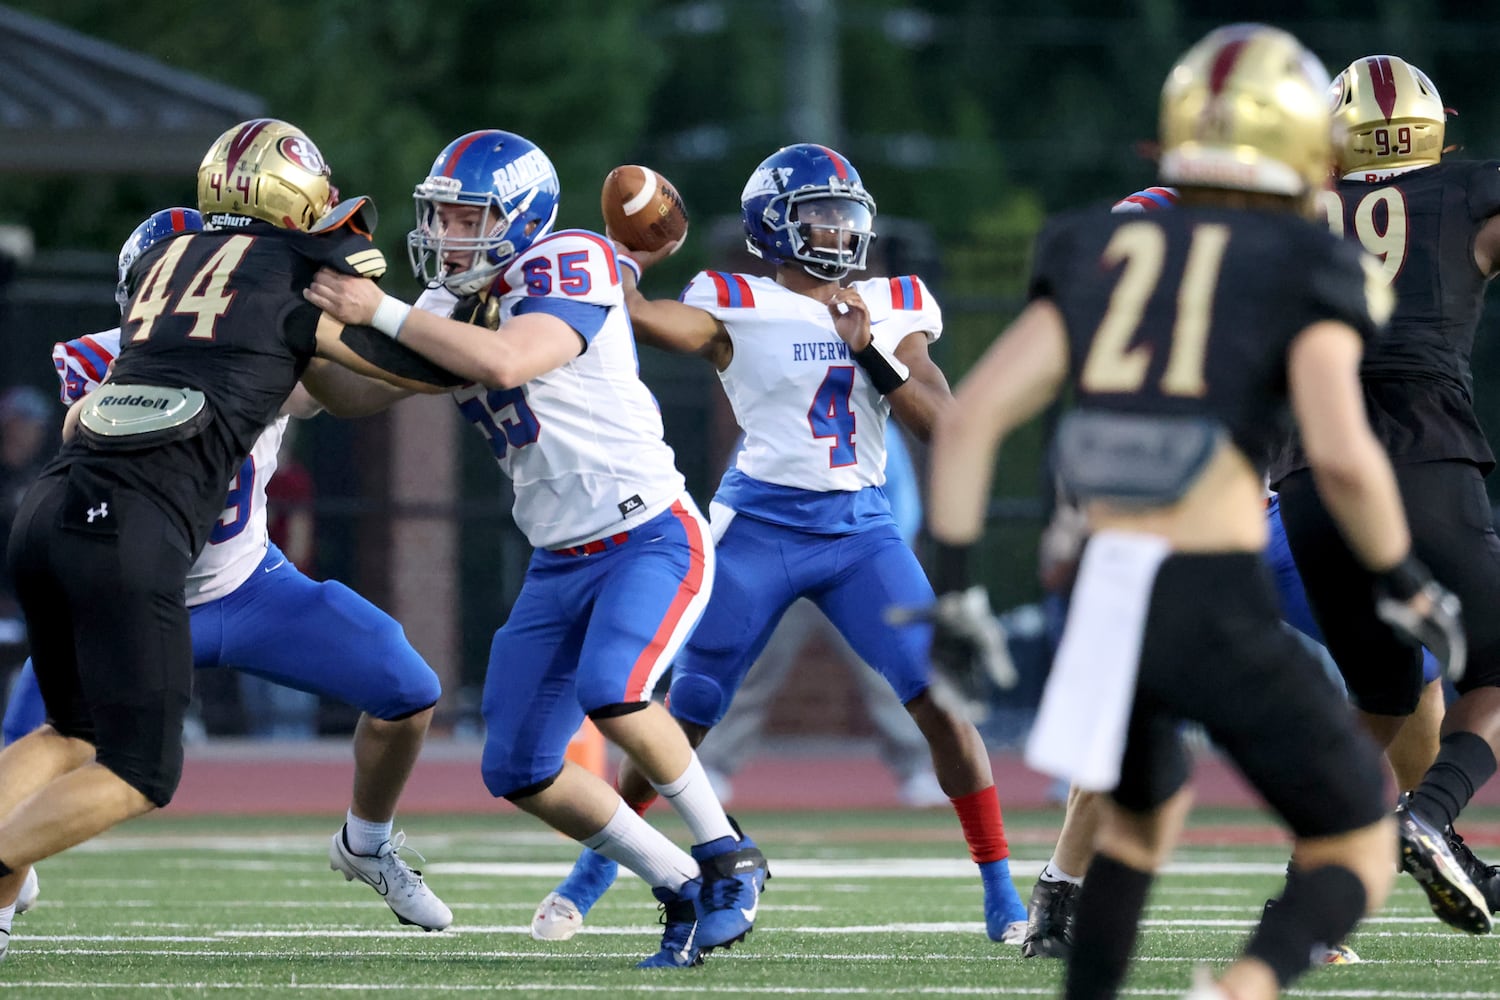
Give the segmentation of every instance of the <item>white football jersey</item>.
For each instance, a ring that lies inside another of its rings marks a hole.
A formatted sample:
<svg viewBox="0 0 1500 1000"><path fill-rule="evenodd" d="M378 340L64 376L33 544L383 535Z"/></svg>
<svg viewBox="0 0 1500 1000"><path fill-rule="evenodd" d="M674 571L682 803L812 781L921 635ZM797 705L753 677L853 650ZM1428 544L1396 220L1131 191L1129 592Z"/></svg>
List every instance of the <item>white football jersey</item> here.
<svg viewBox="0 0 1500 1000"><path fill-rule="evenodd" d="M700 272L684 291L681 301L709 312L725 326L733 343L733 358L720 377L746 441L736 465L746 475L764 483L816 492L853 491L884 484L885 424L891 407L851 356L848 346L838 335L826 304L789 290L769 278L721 272ZM932 342L942 334L941 310L923 282L914 276L866 279L852 283L870 309L871 330L874 341L891 354L908 334L921 330Z"/></svg>
<svg viewBox="0 0 1500 1000"><path fill-rule="evenodd" d="M265 556L268 546L266 486L276 469L278 453L289 417L282 416L266 428L258 438L244 464L231 482L223 510L195 564L190 568L186 584L186 604L190 607L221 599L236 590L256 569ZM52 358L62 384L61 393L63 402L69 405L98 386L120 349L119 328L54 345Z"/></svg>
<svg viewBox="0 0 1500 1000"><path fill-rule="evenodd" d="M570 547L630 529L662 512L684 492L685 482L665 441L659 408L638 374L638 364L614 250L603 236L580 230L563 230L538 241L509 266L499 283L501 322L529 309L537 299L608 308L602 326L588 340L587 348L573 360L515 389L491 389L471 384L452 393L461 413L482 433L515 488L514 519L534 548ZM447 317L455 301L451 293L431 288L417 301L416 306Z"/></svg>

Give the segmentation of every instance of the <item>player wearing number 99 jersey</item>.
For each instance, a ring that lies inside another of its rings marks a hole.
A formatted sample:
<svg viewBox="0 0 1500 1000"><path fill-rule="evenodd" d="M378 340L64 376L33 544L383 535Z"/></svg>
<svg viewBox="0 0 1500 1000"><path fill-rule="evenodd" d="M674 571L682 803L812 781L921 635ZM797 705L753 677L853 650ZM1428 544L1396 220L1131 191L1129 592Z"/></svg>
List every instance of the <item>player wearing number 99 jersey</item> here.
<svg viewBox="0 0 1500 1000"><path fill-rule="evenodd" d="M1457 702L1449 708L1437 760L1412 796L1411 809L1444 829L1496 769L1500 713L1494 706L1494 689L1500 686L1500 615L1500 550L1483 481L1496 463L1474 412L1470 357L1486 285L1500 267L1500 161L1443 161L1446 109L1433 83L1420 69L1393 55L1358 58L1332 83L1332 105L1345 137L1336 150L1339 182L1324 198L1332 228L1377 256L1397 299L1388 334L1371 345L1360 372L1371 426L1392 457L1412 531L1414 552L1463 601L1470 659ZM1313 490L1301 451L1293 445L1270 470L1289 543L1329 650L1377 738L1388 739L1415 707L1422 684L1415 650L1398 642L1376 620L1362 575ZM1453 845L1493 912L1500 912L1500 879L1454 839Z"/></svg>

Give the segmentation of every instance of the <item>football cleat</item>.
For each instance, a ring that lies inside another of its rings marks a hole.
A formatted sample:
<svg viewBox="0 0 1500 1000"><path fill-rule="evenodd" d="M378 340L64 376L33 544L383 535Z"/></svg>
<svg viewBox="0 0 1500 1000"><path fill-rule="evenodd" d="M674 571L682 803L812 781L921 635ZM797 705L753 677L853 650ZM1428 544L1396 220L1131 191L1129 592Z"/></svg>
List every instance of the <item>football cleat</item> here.
<svg viewBox="0 0 1500 1000"><path fill-rule="evenodd" d="M1426 892L1431 908L1439 918L1454 928L1477 935L1490 933L1493 925L1484 899L1450 849L1442 832L1410 809L1408 795L1396 809L1401 863L1403 870L1412 875Z"/></svg>
<svg viewBox="0 0 1500 1000"><path fill-rule="evenodd" d="M698 926L696 945L705 952L740 941L752 930L758 910L760 891L769 875L765 857L749 837L726 836L691 848L691 854L701 867L702 888L697 899Z"/></svg>
<svg viewBox="0 0 1500 1000"><path fill-rule="evenodd" d="M18 915L26 912L34 906L39 897L39 882L35 867L33 865L29 870L16 901L14 913Z"/></svg>
<svg viewBox="0 0 1500 1000"><path fill-rule="evenodd" d="M1450 850L1481 894L1491 913L1500 913L1500 866L1487 866L1480 860L1451 826L1446 829L1447 844Z"/></svg>
<svg viewBox="0 0 1500 1000"><path fill-rule="evenodd" d="M660 921L664 928L659 952L637 963L636 967L644 969L663 968L684 968L700 965L704 962L697 941L697 906L703 883L697 878L687 881L676 893L664 887L653 888L652 892L660 904Z"/></svg>
<svg viewBox="0 0 1500 1000"><path fill-rule="evenodd" d="M1208 970L1200 967L1194 971L1192 988L1183 996L1182 1000L1234 1000L1231 996L1217 984Z"/></svg>
<svg viewBox="0 0 1500 1000"><path fill-rule="evenodd" d="M329 853L330 869L344 874L346 881L358 879L373 887L383 898L402 924L418 926L427 931L443 930L452 923L452 912L425 884L419 871L408 866L398 853L405 844L405 832L398 832L381 846L375 855L355 854L348 846L343 828L331 838Z"/></svg>
<svg viewBox="0 0 1500 1000"><path fill-rule="evenodd" d="M1008 944L1021 945L1025 940L1028 918L1026 905L1022 903L1010 874L1008 859L997 860L979 865L984 893L983 906L987 936L993 941Z"/></svg>
<svg viewBox="0 0 1500 1000"><path fill-rule="evenodd" d="M582 926L583 920L596 902L613 885L618 873L618 866L616 862L585 847L567 877L538 905L531 922L531 936L538 941L563 941L571 939Z"/></svg>
<svg viewBox="0 0 1500 1000"><path fill-rule="evenodd" d="M1030 896L1025 934L1022 944L1022 953L1025 958L1043 957L1067 959L1073 946L1073 928L1080 886L1068 881L1052 881L1038 879Z"/></svg>
<svg viewBox="0 0 1500 1000"><path fill-rule="evenodd" d="M569 941L581 929L584 916L572 901L557 891L551 891L539 904L531 920L530 933L533 939L539 941Z"/></svg>
<svg viewBox="0 0 1500 1000"><path fill-rule="evenodd" d="M1319 945L1315 950L1313 957L1314 965L1339 965L1358 964L1363 960L1347 945L1341 944L1333 947Z"/></svg>

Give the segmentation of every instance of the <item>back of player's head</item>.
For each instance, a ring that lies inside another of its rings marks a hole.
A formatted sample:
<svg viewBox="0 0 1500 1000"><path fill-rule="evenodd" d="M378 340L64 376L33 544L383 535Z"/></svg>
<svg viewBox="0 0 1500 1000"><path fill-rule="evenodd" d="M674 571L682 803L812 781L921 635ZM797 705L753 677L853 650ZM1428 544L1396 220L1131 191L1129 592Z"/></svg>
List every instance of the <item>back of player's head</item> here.
<svg viewBox="0 0 1500 1000"><path fill-rule="evenodd" d="M315 144L299 128L281 120L265 118L242 122L222 134L209 149L198 169L198 205L208 228L233 228L257 219L290 230L308 231L329 209L334 199L329 167Z"/></svg>
<svg viewBox="0 0 1500 1000"><path fill-rule="evenodd" d="M1446 107L1426 73L1397 56L1377 55L1356 59L1334 80L1330 92L1334 121L1342 130L1335 147L1335 157L1339 173L1436 164L1444 147Z"/></svg>
<svg viewBox="0 0 1500 1000"><path fill-rule="evenodd" d="M863 268L873 236L873 222L876 206L851 162L832 148L812 143L802 143L784 147L764 160L751 175L742 193L741 202L747 247L752 254L776 265L799 263L808 274L824 280L836 280Z"/></svg>
<svg viewBox="0 0 1500 1000"><path fill-rule="evenodd" d="M483 290L521 254L551 231L558 209L561 187L554 167L543 151L524 137L503 130L491 129L467 133L448 144L435 160L427 176L414 190L417 225L408 235L408 248L414 274L431 288L443 283L458 296ZM454 212L469 209L476 215L464 233L456 232Z"/></svg>
<svg viewBox="0 0 1500 1000"><path fill-rule="evenodd" d="M1238 24L1215 30L1188 50L1171 70L1162 89L1160 111L1160 180L1178 186L1263 193L1301 200L1324 184L1332 166L1333 131L1328 101L1329 76L1319 60L1289 33L1263 24Z"/></svg>
<svg viewBox="0 0 1500 1000"><path fill-rule="evenodd" d="M179 233L203 231L204 227L203 217L196 209L183 207L174 207L155 212L136 227L122 245L117 259L117 285L114 299L123 312L140 276L133 273L134 266L141 256L158 242Z"/></svg>

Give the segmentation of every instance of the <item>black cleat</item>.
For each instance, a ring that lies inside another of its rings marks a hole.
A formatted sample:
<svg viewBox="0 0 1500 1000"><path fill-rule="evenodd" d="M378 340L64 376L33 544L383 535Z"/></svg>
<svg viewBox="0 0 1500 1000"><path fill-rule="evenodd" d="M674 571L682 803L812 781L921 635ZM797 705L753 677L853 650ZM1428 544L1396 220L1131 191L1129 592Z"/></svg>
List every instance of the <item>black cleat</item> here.
<svg viewBox="0 0 1500 1000"><path fill-rule="evenodd" d="M1073 929L1080 886L1066 881L1051 881L1038 879L1029 898L1026 935L1022 945L1022 953L1025 958L1048 957L1067 960L1073 945Z"/></svg>
<svg viewBox="0 0 1500 1000"><path fill-rule="evenodd" d="M1459 930L1476 935L1489 934L1492 928L1490 914L1484 898L1451 850L1443 832L1409 809L1409 800L1403 800L1396 810L1402 870L1412 875L1426 892L1431 908L1442 921Z"/></svg>
<svg viewBox="0 0 1500 1000"><path fill-rule="evenodd" d="M1474 853L1450 825L1445 831L1449 849L1479 891L1492 914L1500 913L1500 865L1487 866Z"/></svg>

